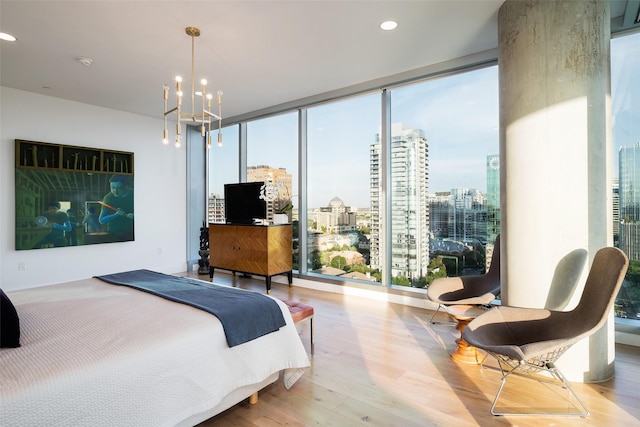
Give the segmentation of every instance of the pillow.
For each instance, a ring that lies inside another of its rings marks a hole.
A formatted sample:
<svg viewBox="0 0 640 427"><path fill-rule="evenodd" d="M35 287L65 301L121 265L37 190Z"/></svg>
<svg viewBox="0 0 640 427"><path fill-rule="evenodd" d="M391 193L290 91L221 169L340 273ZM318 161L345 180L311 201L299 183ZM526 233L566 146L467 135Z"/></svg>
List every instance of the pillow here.
<svg viewBox="0 0 640 427"><path fill-rule="evenodd" d="M14 306L5 293L0 288L0 348L14 348L20 346L19 340L20 336L19 321L17 312Z"/></svg>

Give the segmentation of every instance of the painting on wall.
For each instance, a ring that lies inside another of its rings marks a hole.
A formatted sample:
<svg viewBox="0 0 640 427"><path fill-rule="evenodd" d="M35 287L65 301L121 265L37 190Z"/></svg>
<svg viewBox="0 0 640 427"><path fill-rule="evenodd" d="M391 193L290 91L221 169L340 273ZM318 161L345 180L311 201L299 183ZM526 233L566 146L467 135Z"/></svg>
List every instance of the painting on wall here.
<svg viewBox="0 0 640 427"><path fill-rule="evenodd" d="M135 225L134 216L134 153L20 140L15 140L15 189L16 250L38 249L133 241Z"/></svg>

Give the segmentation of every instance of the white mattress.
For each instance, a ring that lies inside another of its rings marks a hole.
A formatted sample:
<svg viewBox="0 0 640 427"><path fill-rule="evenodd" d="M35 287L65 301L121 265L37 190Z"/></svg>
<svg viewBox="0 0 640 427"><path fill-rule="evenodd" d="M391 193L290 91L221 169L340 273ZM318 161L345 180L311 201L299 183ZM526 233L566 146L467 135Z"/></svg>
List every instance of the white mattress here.
<svg viewBox="0 0 640 427"><path fill-rule="evenodd" d="M0 350L0 426L173 426L208 412L236 389L261 382L279 371L284 371L283 379L287 388L291 387L309 365L308 357L286 306L277 300L288 324L280 330L233 348L228 348L221 324L215 316L191 307L122 286L109 285L96 278L7 293L19 313L21 329L21 348Z"/></svg>

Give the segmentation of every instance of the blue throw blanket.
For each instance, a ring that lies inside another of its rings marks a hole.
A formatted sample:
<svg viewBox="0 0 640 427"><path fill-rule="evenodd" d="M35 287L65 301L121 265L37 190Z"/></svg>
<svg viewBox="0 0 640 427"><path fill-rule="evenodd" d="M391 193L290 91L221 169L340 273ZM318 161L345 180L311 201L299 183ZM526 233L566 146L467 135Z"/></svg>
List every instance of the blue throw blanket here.
<svg viewBox="0 0 640 427"><path fill-rule="evenodd" d="M153 294L175 302L186 304L213 314L221 321L229 347L238 345L275 331L286 324L280 308L276 302L270 298L258 293L216 285L210 283L184 277L174 276L147 270L136 270L125 272L94 277L109 283L126 286Z"/></svg>

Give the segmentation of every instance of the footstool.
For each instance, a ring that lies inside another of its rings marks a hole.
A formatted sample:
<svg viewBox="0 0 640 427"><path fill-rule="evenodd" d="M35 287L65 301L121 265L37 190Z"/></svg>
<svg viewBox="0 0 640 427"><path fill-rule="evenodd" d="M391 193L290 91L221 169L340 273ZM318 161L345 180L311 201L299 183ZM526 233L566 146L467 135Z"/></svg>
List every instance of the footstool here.
<svg viewBox="0 0 640 427"><path fill-rule="evenodd" d="M465 327L474 319L486 311L478 306L470 305L453 305L445 308L446 312L457 321L456 329L462 334ZM480 364L478 356L478 350L463 339L461 335L457 341L457 347L455 351L451 353L451 357L458 362L469 364Z"/></svg>

